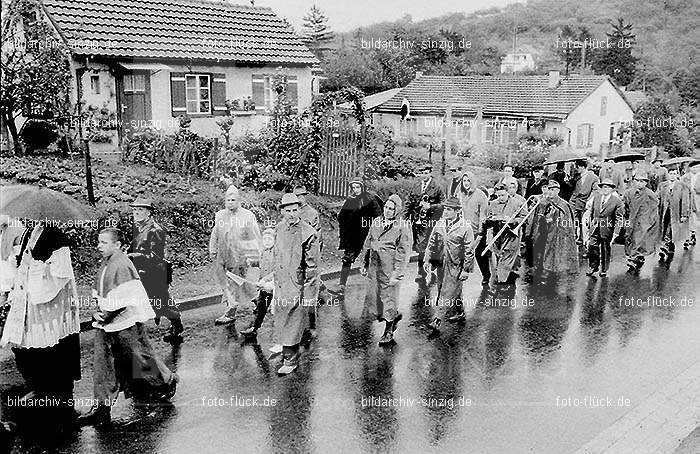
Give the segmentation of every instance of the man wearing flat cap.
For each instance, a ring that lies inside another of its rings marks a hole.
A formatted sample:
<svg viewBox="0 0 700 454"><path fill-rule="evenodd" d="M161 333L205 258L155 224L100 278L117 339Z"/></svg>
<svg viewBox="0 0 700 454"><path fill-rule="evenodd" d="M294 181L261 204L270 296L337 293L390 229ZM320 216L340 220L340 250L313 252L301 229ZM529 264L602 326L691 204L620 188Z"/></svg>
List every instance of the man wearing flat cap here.
<svg viewBox="0 0 700 454"><path fill-rule="evenodd" d="M289 374L297 368L299 360L299 345L310 321L308 316L309 308L315 306L318 295L318 265L320 253L317 231L309 224L301 219L299 213L300 203L296 195L288 193L283 196L279 206L283 219L276 227L276 239L273 251L275 265L274 276L274 290L273 295L275 335L282 347L283 363L277 374L284 375Z"/></svg>
<svg viewBox="0 0 700 454"><path fill-rule="evenodd" d="M628 272L635 274L639 272L645 261L645 257L654 253L660 237L659 218L659 197L648 187L649 175L642 169L637 169L634 174L630 186L623 195L623 201L625 208L625 253L627 257Z"/></svg>
<svg viewBox="0 0 700 454"><path fill-rule="evenodd" d="M570 272L578 270L578 251L575 239L574 214L570 205L559 196L560 188L560 182L551 179L544 189L543 197L534 212L532 220L528 224L524 235L532 245L532 267L531 274L539 277L540 283L546 283L547 279L554 273Z"/></svg>
<svg viewBox="0 0 700 454"><path fill-rule="evenodd" d="M433 320L430 326L432 330L431 335L435 336L439 331L441 323L445 321L455 322L464 320L465 316L462 295L462 285L472 271L474 255L473 246L474 236L471 222L464 219L461 212L462 206L460 200L455 197L450 197L443 205L443 215L431 233L423 260L426 268L426 274L436 268L438 279L437 285L438 289Z"/></svg>
<svg viewBox="0 0 700 454"><path fill-rule="evenodd" d="M240 192L235 186L231 186L226 190L225 201L225 209L218 211L215 216L215 224L210 237L209 248L210 257L214 263L214 267L217 280L223 291L227 305L224 314L215 320L215 324L220 325L235 323L237 308L241 302L247 302L256 296L256 288L251 283L239 280L238 283L228 275L230 273L244 279L247 278L253 266L259 264L260 256L262 249L262 237L257 220L252 212L240 206Z"/></svg>
<svg viewBox="0 0 700 454"><path fill-rule="evenodd" d="M588 259L589 265L588 276L594 276L596 272L602 277L606 277L611 259L611 245L613 241L620 233L624 220L624 205L621 198L615 191L616 183L610 178L605 178L598 184L599 190L587 201L584 219L588 224Z"/></svg>
<svg viewBox="0 0 700 454"><path fill-rule="evenodd" d="M496 263L496 284L513 284L517 274L517 270L519 266L520 232L513 229L523 220L525 212L519 209L522 205L520 200L512 196L504 183L498 183L494 188L496 198L490 201L486 219L482 226L482 235L487 235L490 229L494 238L505 226L501 235L492 246Z"/></svg>
<svg viewBox="0 0 700 454"><path fill-rule="evenodd" d="M181 334L184 329L181 320L181 316L174 302L169 293L169 286L171 279L171 272L170 265L165 259L165 250L167 235L166 231L153 219L153 208L152 199L138 198L131 204L134 223L133 235L128 255L137 270L148 295L153 309L156 315L155 322L159 324L161 316L167 318L171 324L168 333L164 336L164 340L173 344L182 342Z"/></svg>

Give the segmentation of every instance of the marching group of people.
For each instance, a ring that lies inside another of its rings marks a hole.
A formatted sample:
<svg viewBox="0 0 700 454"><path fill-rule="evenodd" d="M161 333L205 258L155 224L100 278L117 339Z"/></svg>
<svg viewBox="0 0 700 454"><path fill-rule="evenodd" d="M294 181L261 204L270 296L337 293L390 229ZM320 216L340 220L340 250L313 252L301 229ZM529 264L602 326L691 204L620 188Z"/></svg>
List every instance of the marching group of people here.
<svg viewBox="0 0 700 454"><path fill-rule="evenodd" d="M343 299L353 263L359 258L365 285L364 306L375 319L385 324L379 344L390 345L402 316L398 306L398 295L413 253L417 253L417 282L423 286L438 285L429 336L439 336L442 323L465 320L461 285L478 266L483 285L513 285L518 276L544 284L559 274L578 270L580 255L588 257L588 276L608 276L613 243L623 243L630 273L638 273L648 256L659 250L661 262L671 262L677 245L694 246L700 193L697 161L667 170L658 159L650 173L635 162L631 171L620 170L607 160L596 173L587 160L579 160L568 174L561 163L548 176L543 167L537 167L523 186L508 165L494 188L479 187L473 173L456 173L447 186L443 188L433 167L423 170L417 200L404 200L396 193L383 200L368 190L360 177L350 182L350 194L338 213L339 247L343 252L338 286L325 286L318 269L322 247L319 212L308 203L304 185L282 196L279 205L281 221L264 223L262 230L254 214L240 205L240 191L232 185L225 193L225 208L216 213L208 249L225 302L225 312L215 320L215 325L235 325L239 306L253 300L255 318L241 333L253 339L270 311L274 320L272 356L280 356L279 375L291 374L299 365L300 345L315 338L317 307L332 295ZM31 391L24 399L48 396L57 399L60 417L77 418L82 424L100 424L110 420L110 409L120 391L137 398L167 400L174 395L179 378L155 354L144 322L170 320L164 340L175 345L183 342L181 317L169 291L173 271L165 258L166 232L154 219L152 200L139 198L132 204L134 229L131 245L122 245L120 231L110 228L100 231L98 248L104 259L94 280L94 393L98 404L82 415L76 415L72 403L74 381L81 379L78 300L68 240L59 229L39 223L25 228L19 221L5 217L1 223L2 297L9 309L0 344L12 346L17 365Z"/></svg>

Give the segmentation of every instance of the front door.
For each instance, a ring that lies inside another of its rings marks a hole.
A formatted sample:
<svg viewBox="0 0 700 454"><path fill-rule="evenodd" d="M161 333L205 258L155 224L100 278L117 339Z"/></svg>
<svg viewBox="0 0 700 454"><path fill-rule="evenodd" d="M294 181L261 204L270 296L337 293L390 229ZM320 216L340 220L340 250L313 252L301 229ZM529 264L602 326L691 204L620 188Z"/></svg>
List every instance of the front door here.
<svg viewBox="0 0 700 454"><path fill-rule="evenodd" d="M117 88L119 96L119 104L121 131L122 137L128 136L136 130L151 126L150 81L150 73L147 71L132 71L120 74L117 79Z"/></svg>

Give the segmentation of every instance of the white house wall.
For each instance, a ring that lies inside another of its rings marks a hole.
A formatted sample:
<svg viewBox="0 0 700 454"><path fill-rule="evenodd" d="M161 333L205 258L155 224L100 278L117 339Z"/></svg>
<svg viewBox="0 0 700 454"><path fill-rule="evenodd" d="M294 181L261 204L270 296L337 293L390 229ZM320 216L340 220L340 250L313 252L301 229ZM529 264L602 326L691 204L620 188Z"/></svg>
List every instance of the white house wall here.
<svg viewBox="0 0 700 454"><path fill-rule="evenodd" d="M565 126L571 130L571 144L574 149L593 152L597 153L601 151L601 145L609 143L609 126L615 122L630 122L633 118L633 111L609 81L606 81L595 90L578 106L574 109L565 121ZM593 125L593 140L591 147L577 148L578 125L589 123ZM602 96L607 96L607 106L605 115L601 117L601 100Z"/></svg>
<svg viewBox="0 0 700 454"><path fill-rule="evenodd" d="M230 100L252 97L252 74L275 74L278 70L277 66L258 67L194 66L175 65L166 63L174 72L197 73L222 73L226 75L226 98ZM175 131L178 126L171 113L170 71L162 70L151 75L151 107L153 124L167 131ZM296 75L298 82L298 99L300 111L309 106L312 98L312 90L311 85L312 77L310 68L285 68L283 71L290 75ZM221 134L216 122L219 117L189 115L192 120L190 130L204 136L217 137ZM260 114L243 117L239 117L232 130L232 135L238 135L248 130L259 130L266 124L268 117Z"/></svg>

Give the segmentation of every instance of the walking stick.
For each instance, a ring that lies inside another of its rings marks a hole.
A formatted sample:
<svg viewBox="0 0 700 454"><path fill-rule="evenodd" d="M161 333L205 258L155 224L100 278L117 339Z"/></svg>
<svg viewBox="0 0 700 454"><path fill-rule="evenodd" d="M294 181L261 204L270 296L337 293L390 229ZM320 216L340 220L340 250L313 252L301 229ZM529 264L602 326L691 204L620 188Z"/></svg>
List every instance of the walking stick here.
<svg viewBox="0 0 700 454"><path fill-rule="evenodd" d="M495 243L505 231L508 227L508 223L519 214L522 209L527 206L527 202L529 202L533 197L537 198L537 195L531 195L526 201L516 212L511 215L507 221L505 221L504 225L494 237L480 254L482 256L488 251L492 248ZM535 206L529 211L521 222L516 226L514 230L516 230L520 228L527 218L534 210L539 204L542 198L539 198Z"/></svg>

